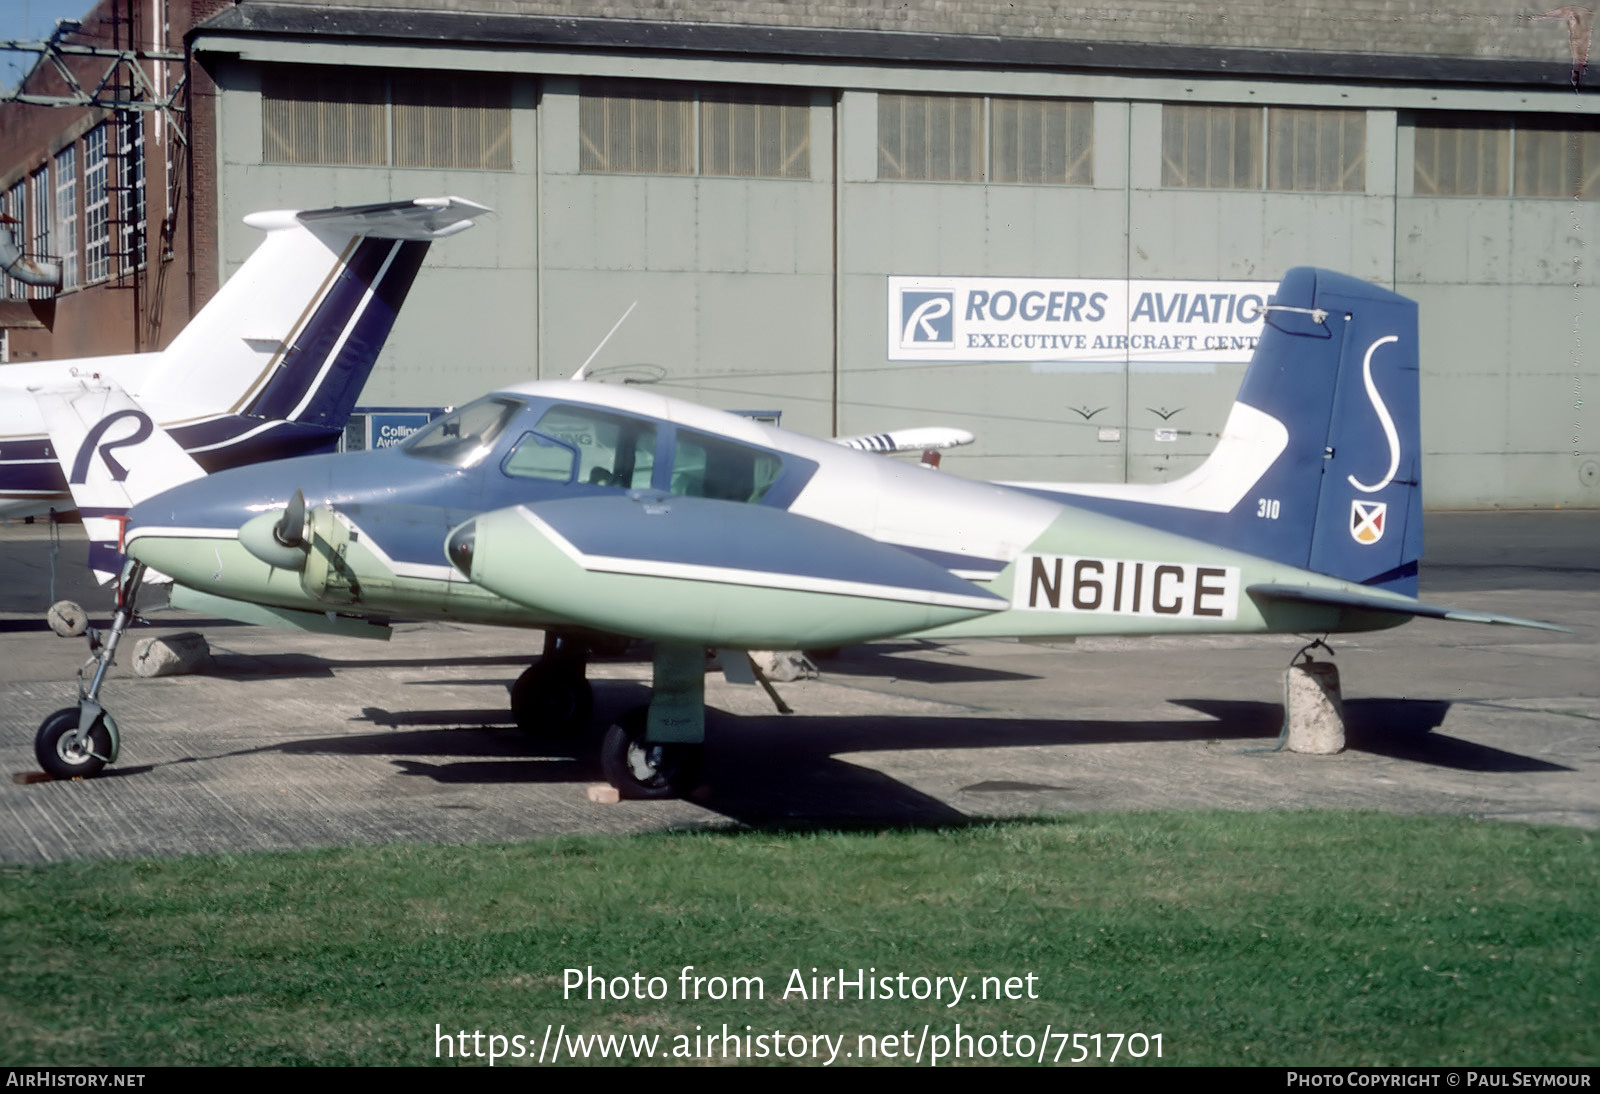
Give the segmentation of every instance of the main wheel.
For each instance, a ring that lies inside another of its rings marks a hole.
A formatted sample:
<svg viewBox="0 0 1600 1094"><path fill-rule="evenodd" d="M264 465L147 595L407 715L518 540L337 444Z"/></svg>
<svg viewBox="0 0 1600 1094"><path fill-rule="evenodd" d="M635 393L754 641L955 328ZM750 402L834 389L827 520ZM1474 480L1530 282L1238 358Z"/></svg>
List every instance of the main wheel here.
<svg viewBox="0 0 1600 1094"><path fill-rule="evenodd" d="M571 663L546 658L541 660L522 673L511 688L511 710L518 727L530 735L542 737L564 737L576 735L586 730L592 717L593 703L592 687L584 676L581 662Z"/></svg>
<svg viewBox="0 0 1600 1094"><path fill-rule="evenodd" d="M622 797L635 800L661 800L679 796L693 787L699 773L702 750L700 745L677 743L649 743L645 738L647 708L641 707L623 714L603 735L600 752L601 768L608 782L617 789Z"/></svg>
<svg viewBox="0 0 1600 1094"><path fill-rule="evenodd" d="M36 735L35 746L36 758L45 772L58 780L93 776L105 766L103 757L110 754L111 739L102 717L95 717L86 740L76 739L79 720L79 708L75 706L58 710L44 719Z"/></svg>

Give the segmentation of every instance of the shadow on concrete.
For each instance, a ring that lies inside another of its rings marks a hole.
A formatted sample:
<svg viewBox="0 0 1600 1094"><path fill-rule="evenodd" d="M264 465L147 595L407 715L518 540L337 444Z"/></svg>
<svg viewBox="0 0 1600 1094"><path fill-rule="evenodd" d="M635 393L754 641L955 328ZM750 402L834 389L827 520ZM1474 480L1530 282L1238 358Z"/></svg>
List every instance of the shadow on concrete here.
<svg viewBox="0 0 1600 1094"><path fill-rule="evenodd" d="M213 651L205 676L234 681L268 678L325 678L333 676L336 670L367 668L412 668L486 666L507 665L525 667L534 659L528 654L456 657L335 659L300 653L244 654Z"/></svg>
<svg viewBox="0 0 1600 1094"><path fill-rule="evenodd" d="M889 643L879 642L864 646L850 647L833 656L823 657L818 661L826 673L840 676L903 680L931 684L1017 681L1038 679L1038 675L986 668L964 662L956 647L939 645L929 642ZM923 651L935 651L941 656L927 659L895 655Z"/></svg>
<svg viewBox="0 0 1600 1094"><path fill-rule="evenodd" d="M1357 699L1344 703L1347 749L1444 768L1485 773L1517 773L1570 771L1569 767L1432 732L1443 724L1452 706L1450 701L1410 699ZM1223 720L1236 716L1239 703L1209 700L1173 700L1178 704ZM1273 704L1252 704L1271 712L1276 735L1281 717L1281 708Z"/></svg>
<svg viewBox="0 0 1600 1094"><path fill-rule="evenodd" d="M966 814L885 774L840 757L855 752L1199 741L1251 741L1269 749L1278 732L1282 712L1276 704L1249 701L1179 700L1175 704L1210 716L1208 721L1185 719L1143 721L884 717L735 716L709 711L705 774L691 801L739 823L758 827L939 826L967 823ZM504 709L391 711L368 706L357 719L393 732L364 732L294 741L228 754L389 755L401 774L453 785L598 781L601 777L592 755L592 739L538 741L514 728ZM1549 772L1570 770L1563 766L1433 733L1449 712L1449 702L1429 700L1354 700L1347 708L1349 746L1358 750L1423 764L1480 772ZM649 696L646 686L629 682L606 690L599 725L609 720L608 712ZM1086 788L1003 781L973 784L969 792L1082 791Z"/></svg>

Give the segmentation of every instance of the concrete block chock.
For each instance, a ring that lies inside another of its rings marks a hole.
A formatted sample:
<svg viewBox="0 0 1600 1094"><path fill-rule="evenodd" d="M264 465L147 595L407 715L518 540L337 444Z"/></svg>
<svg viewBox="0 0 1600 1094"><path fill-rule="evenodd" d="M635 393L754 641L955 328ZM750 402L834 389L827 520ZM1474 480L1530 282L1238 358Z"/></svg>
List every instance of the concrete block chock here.
<svg viewBox="0 0 1600 1094"><path fill-rule="evenodd" d="M1278 747L1283 750L1307 754L1329 755L1341 752L1345 746L1345 726L1339 672L1332 662L1315 662L1308 658L1303 662L1291 665L1284 675L1284 723Z"/></svg>
<svg viewBox="0 0 1600 1094"><path fill-rule="evenodd" d="M183 632L163 637L150 637L139 641L135 647L132 667L135 674L142 678L187 674L203 671L210 661L209 646L204 636L197 632Z"/></svg>

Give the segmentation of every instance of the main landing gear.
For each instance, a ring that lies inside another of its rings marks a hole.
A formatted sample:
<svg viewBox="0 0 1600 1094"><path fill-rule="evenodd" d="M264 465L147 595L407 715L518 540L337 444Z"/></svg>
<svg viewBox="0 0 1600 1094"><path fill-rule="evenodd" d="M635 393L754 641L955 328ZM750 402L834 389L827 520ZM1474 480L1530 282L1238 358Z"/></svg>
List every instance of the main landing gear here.
<svg viewBox="0 0 1600 1094"><path fill-rule="evenodd" d="M579 736L588 729L593 711L593 690L586 678L589 644L580 638L547 630L543 655L517 679L510 689L511 710L518 727L532 736L562 740Z"/></svg>
<svg viewBox="0 0 1600 1094"><path fill-rule="evenodd" d="M91 777L117 758L121 742L115 722L99 701L101 685L115 660L115 653L127 629L136 617L135 604L145 571L144 564L131 561L124 570L118 586L118 606L108 635L91 628L87 633L92 655L78 672L79 699L76 706L59 709L44 719L35 737L35 756L44 771L56 779ZM86 685L85 676L93 665L93 673Z"/></svg>
<svg viewBox="0 0 1600 1094"><path fill-rule="evenodd" d="M703 647L659 643L654 653L652 702L624 713L598 736L598 761L604 775L625 799L656 800L685 795L697 785L704 738L704 694L705 652ZM593 691L585 676L590 645L584 638L547 632L543 657L520 676L511 689L512 713L520 729L545 739L572 740L588 730L593 710Z"/></svg>

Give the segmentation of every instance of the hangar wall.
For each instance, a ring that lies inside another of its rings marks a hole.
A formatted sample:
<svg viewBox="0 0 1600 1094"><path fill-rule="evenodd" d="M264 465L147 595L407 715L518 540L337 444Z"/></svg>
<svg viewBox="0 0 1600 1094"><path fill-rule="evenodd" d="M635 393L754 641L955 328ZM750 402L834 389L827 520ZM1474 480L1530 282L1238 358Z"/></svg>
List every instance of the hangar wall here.
<svg viewBox="0 0 1600 1094"><path fill-rule="evenodd" d="M1244 368L1238 363L891 362L885 351L890 275L1275 280L1289 265L1322 264L1394 287L1421 303L1426 494L1431 507L1600 505L1600 474L1581 396L1600 387L1592 346L1600 345L1600 299L1588 255L1596 193L1541 195L1418 192L1417 132L1472 124L1480 159L1510 158L1515 119L1555 119L1585 166L1595 128L1589 99L1568 89L1394 80L1275 79L942 63L817 62L740 53L434 41L426 44L353 34L304 40L225 28L196 36L196 50L219 86L217 164L223 261L233 269L255 244L238 219L250 210L455 192L498 209L495 221L436 248L362 402L386 406L457 404L497 384L570 375L633 301L636 310L592 366L602 380L637 383L728 409L781 412L785 426L823 435L942 423L974 429L980 442L949 457L946 468L969 477L1160 481L1190 470L1211 447ZM321 64L392 74L451 72L457 80L503 79L510 90L510 166L488 170L266 162L262 84ZM1088 178L1052 183L886 178L881 159L881 95L954 96L981 102L1068 100L1085 103L1092 119ZM736 177L584 162L584 98L662 90L697 103L755 88L803 104L808 162L799 177ZM1226 185L1173 185L1163 126L1182 105L1254 111L1342 111L1361 122L1359 179L1343 188L1274 188L1262 174ZM1441 51L1549 57L1549 28L1514 19L1491 35L1487 8L1472 42L1432 42ZM1395 30L1367 40L1400 49L1460 30L1435 26L1415 4L1376 4L1368 15ZM1259 44L1262 28L1238 38L1242 4L1227 4L1227 18L1187 28L1193 41ZM777 18L761 5L698 5L701 19ZM778 4L778 15L830 26L827 4ZM978 5L968 35L1010 17L1011 5ZM1134 5L1156 35L1171 13L1162 5ZM1315 37L1306 8L1278 33ZM888 6L860 8L856 25L895 18ZM1131 24L1088 17L1081 38ZM686 6L669 2L653 18L685 18ZM568 6L518 3L522 12Z"/></svg>

